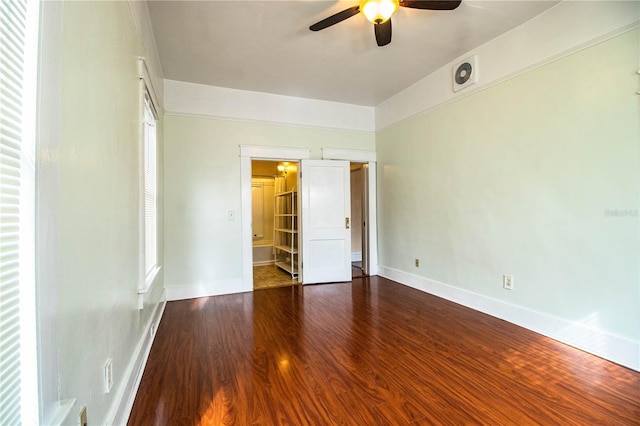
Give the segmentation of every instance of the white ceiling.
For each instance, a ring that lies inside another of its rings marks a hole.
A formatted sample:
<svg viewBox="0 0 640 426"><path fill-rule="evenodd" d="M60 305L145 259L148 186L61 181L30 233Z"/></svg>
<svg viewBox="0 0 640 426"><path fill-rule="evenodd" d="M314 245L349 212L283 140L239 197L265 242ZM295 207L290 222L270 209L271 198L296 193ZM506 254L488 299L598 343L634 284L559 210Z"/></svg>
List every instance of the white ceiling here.
<svg viewBox="0 0 640 426"><path fill-rule="evenodd" d="M351 1L189 1L147 1L164 78L175 80L231 88L370 106L375 106L449 62L532 18L558 2L549 0L465 1L455 11L431 11L400 8L392 18L393 36L390 46L380 47L376 45L373 26L360 14L320 32L312 32L307 28L315 22L358 3Z"/></svg>

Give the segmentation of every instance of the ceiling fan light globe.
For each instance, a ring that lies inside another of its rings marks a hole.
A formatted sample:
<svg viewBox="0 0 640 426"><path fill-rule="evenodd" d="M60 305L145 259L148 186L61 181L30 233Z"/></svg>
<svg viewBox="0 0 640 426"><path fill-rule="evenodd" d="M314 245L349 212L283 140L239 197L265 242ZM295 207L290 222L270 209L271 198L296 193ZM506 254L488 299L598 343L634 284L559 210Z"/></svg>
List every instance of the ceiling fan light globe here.
<svg viewBox="0 0 640 426"><path fill-rule="evenodd" d="M380 24L387 21L399 7L399 0L363 0L360 6L360 10L371 23Z"/></svg>

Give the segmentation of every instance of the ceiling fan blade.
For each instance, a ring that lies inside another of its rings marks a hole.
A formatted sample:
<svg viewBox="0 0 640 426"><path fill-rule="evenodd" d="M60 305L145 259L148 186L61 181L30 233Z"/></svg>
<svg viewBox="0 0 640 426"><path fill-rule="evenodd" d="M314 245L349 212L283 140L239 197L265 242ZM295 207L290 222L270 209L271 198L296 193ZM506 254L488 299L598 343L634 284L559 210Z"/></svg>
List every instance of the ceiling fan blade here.
<svg viewBox="0 0 640 426"><path fill-rule="evenodd" d="M336 24L345 20L357 14L361 10L359 5L344 10L326 18L310 26L309 29L312 31L318 31L326 28Z"/></svg>
<svg viewBox="0 0 640 426"><path fill-rule="evenodd" d="M392 36L392 32L391 19L388 19L387 21L381 24L374 24L375 35L378 46L382 47L383 46L388 45L391 41Z"/></svg>
<svg viewBox="0 0 640 426"><path fill-rule="evenodd" d="M436 10L452 10L457 8L461 4L462 0L400 0L399 6L404 7L419 9Z"/></svg>

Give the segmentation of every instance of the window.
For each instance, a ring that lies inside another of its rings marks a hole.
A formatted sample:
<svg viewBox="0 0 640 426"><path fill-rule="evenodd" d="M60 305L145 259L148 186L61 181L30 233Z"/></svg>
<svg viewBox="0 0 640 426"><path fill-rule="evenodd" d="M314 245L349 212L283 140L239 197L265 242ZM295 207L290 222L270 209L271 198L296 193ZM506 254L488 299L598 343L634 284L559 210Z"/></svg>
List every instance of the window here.
<svg viewBox="0 0 640 426"><path fill-rule="evenodd" d="M35 325L34 213L35 191L35 102L38 19L38 2L16 1L0 1L0 233L0 372L0 424L37 424L37 393Z"/></svg>
<svg viewBox="0 0 640 426"><path fill-rule="evenodd" d="M155 109L150 96L145 90L144 99L144 133L143 149L144 157L144 268L146 286L150 286L158 268L157 245L157 155L156 128L157 122Z"/></svg>
<svg viewBox="0 0 640 426"><path fill-rule="evenodd" d="M157 159L157 134L158 112L154 88L144 58L140 57L138 61L140 108L140 143L139 147L140 157L140 190L139 243L139 260L138 309L143 309L148 295L160 270L158 254L158 182Z"/></svg>

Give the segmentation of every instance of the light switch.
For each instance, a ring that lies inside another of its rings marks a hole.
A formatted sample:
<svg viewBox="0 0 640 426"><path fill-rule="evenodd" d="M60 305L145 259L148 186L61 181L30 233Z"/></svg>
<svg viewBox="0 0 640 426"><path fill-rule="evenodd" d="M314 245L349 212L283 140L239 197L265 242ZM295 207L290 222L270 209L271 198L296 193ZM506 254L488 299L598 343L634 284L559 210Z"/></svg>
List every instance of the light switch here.
<svg viewBox="0 0 640 426"><path fill-rule="evenodd" d="M228 213L228 220L235 220L236 214L235 216L235 211L233 210L229 210Z"/></svg>

